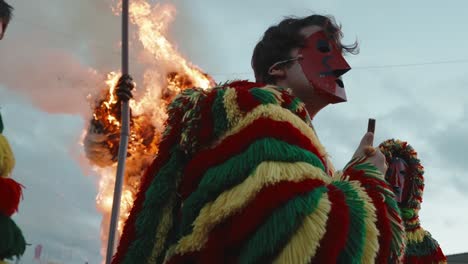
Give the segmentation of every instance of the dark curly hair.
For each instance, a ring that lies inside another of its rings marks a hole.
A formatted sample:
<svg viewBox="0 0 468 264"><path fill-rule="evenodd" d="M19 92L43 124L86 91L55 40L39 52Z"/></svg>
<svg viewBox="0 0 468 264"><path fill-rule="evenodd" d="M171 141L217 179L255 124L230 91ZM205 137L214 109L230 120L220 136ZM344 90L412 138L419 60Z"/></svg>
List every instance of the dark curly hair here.
<svg viewBox="0 0 468 264"><path fill-rule="evenodd" d="M13 7L7 3L3 0L0 0L0 23L3 28L3 30L4 32L6 28L12 17Z"/></svg>
<svg viewBox="0 0 468 264"><path fill-rule="evenodd" d="M308 26L319 26L323 28L328 38L336 42L338 46L342 49L343 53L358 54L358 46L357 42L350 45L345 45L340 42L343 36L341 29L341 25L337 24L332 16L327 16L314 14L303 18L287 17L277 25L270 27L264 34L263 38L259 41L254 50L252 56L251 65L254 71L256 80L268 84L273 84L276 82L275 78L268 73L269 68L276 62L289 59L291 50L295 48L302 48L305 44L305 37L300 34L301 29Z"/></svg>

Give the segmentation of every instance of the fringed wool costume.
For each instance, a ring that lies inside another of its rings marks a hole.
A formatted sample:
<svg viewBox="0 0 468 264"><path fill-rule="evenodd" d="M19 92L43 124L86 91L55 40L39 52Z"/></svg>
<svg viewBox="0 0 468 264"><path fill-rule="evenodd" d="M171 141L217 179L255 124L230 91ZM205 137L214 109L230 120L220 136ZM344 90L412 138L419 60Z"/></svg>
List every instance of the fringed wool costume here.
<svg viewBox="0 0 468 264"><path fill-rule="evenodd" d="M405 198L399 204L406 232L406 246L404 263L413 264L427 264L446 263L447 261L437 241L432 237L430 233L421 227L419 217L419 211L421 208L422 198L424 187L424 169L417 156L417 153L407 142L391 139L384 142L379 146L382 152L386 157L387 162L391 164L399 159L403 161L407 168L404 177L404 186L399 186ZM392 185L392 180L388 178L392 171L391 166L387 174L387 178Z"/></svg>
<svg viewBox="0 0 468 264"><path fill-rule="evenodd" d="M167 107L169 117L157 157L145 174L141 188L126 224L113 263L354 263L397 263L402 259L405 237L399 210L392 191L379 171L362 157L352 160L341 173L334 174L326 152L317 137L303 103L289 93L286 89L246 82L235 82L208 90L190 89L184 91Z"/></svg>
<svg viewBox="0 0 468 264"><path fill-rule="evenodd" d="M17 211L22 194L22 186L14 180L9 177L15 165L15 161L13 153L7 140L3 134L3 123L0 114L0 263L6 259L18 258L24 253L26 246L26 242L20 229L10 217Z"/></svg>

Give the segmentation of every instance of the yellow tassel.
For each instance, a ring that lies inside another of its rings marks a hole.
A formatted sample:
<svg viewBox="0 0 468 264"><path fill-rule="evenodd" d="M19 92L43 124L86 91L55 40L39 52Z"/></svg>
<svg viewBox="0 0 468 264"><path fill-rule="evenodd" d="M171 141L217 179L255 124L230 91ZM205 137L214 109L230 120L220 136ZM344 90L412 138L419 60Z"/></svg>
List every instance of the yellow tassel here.
<svg viewBox="0 0 468 264"><path fill-rule="evenodd" d="M301 119L290 111L278 105L269 104L258 106L244 115L240 120L239 117L241 114L238 106L236 102L236 94L234 89L227 89L225 95L225 104L228 118L232 127L215 145L215 146L221 143L225 138L238 133L244 129L255 121L260 118L268 118L274 121L284 121L288 122L301 132L304 135L308 137L311 142L317 149L321 157L328 157L326 150L320 142L313 129Z"/></svg>
<svg viewBox="0 0 468 264"><path fill-rule="evenodd" d="M233 88L227 88L225 92L224 99L224 103L229 126L232 127L237 123L238 123L242 115L242 113L237 103L237 93L235 89Z"/></svg>
<svg viewBox="0 0 468 264"><path fill-rule="evenodd" d="M368 195L364 188L358 181L349 181L353 188L358 194L364 203L364 208L367 214L364 216L365 230L365 237L364 248L362 258L358 263L375 263L375 259L377 255L379 248L379 243L378 238L380 234L378 230L376 225L377 221L376 209L371 199Z"/></svg>
<svg viewBox="0 0 468 264"><path fill-rule="evenodd" d="M426 231L421 227L419 227L419 228L413 231L406 232L406 237L408 242L411 243L420 243L423 241L426 234Z"/></svg>
<svg viewBox="0 0 468 264"><path fill-rule="evenodd" d="M169 201L167 205L165 205L162 212L163 216L160 223L157 228L155 239L155 243L150 257L147 262L149 264L153 264L157 263L157 261L163 250L164 244L167 239L167 235L172 227L173 217L173 213L172 209L174 204L175 199L174 194Z"/></svg>
<svg viewBox="0 0 468 264"><path fill-rule="evenodd" d="M9 143L5 136L2 134L0 134L0 177L9 177L9 176L13 169L15 165L15 158Z"/></svg>
<svg viewBox="0 0 468 264"><path fill-rule="evenodd" d="M200 212L193 224L193 232L179 240L176 250L178 254L197 251L203 248L208 238L209 233L215 226L221 222L247 206L249 202L253 200L258 192L264 187L277 184L283 181L300 182L307 179L320 179L326 184L331 183L331 178L326 175L322 170L304 162L291 163L266 161L261 163L255 170L245 181L229 190L224 192L213 202L207 203Z"/></svg>
<svg viewBox="0 0 468 264"><path fill-rule="evenodd" d="M326 225L331 208L331 203L327 193L324 193L316 209L304 219L302 225L292 237L288 244L284 248L280 254L273 263L277 264L290 263L304 264L309 263L312 258L314 257L319 246L320 241L326 233Z"/></svg>

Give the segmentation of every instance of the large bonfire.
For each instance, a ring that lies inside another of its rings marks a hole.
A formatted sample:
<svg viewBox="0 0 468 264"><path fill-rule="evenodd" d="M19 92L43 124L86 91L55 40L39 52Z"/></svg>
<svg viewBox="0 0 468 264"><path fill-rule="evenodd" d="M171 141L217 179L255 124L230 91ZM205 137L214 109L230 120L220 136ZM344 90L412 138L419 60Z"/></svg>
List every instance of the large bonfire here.
<svg viewBox="0 0 468 264"><path fill-rule="evenodd" d="M118 226L118 234L121 235L123 225L129 214L143 173L158 151L157 147L166 117L165 108L169 101L182 90L193 86L207 88L213 85L213 80L179 54L167 37L168 26L174 20L175 8L170 5L152 5L144 0L130 1L130 20L137 30L138 40L142 48L142 55L152 64L144 70L142 78L143 82L137 87L138 99L130 101L131 113L131 128L123 189ZM102 252L104 256L108 234L112 204L117 162L117 157L120 135L120 109L115 92L115 86L120 75L118 72L110 72L98 98L92 98L95 102L92 119L84 137L84 144L87 157L94 166L99 176L99 192L96 199L97 207L103 215L101 227Z"/></svg>

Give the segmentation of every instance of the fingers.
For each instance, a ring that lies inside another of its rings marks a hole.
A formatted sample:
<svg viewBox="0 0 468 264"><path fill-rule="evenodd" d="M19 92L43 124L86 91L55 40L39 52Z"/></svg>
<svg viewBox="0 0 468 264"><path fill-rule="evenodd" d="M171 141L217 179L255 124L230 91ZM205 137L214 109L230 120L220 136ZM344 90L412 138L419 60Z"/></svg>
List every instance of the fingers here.
<svg viewBox="0 0 468 264"><path fill-rule="evenodd" d="M361 141L355 153L354 152L353 158L365 155L369 156L370 152L372 152L374 151L372 147L373 142L374 138L374 134L370 132L369 132L364 135L364 136L361 140Z"/></svg>
<svg viewBox="0 0 468 264"><path fill-rule="evenodd" d="M121 100L126 101L130 100L133 96L131 91L135 88L135 85L131 76L127 74L123 74L120 78L116 86L117 86L116 93L120 101Z"/></svg>
<svg viewBox="0 0 468 264"><path fill-rule="evenodd" d="M360 145L360 147L371 146L373 145L374 138L374 134L371 132L367 132L362 139Z"/></svg>
<svg viewBox="0 0 468 264"><path fill-rule="evenodd" d="M369 157L374 156L376 153L376 149L374 147L370 146L365 146L364 149L364 154Z"/></svg>

